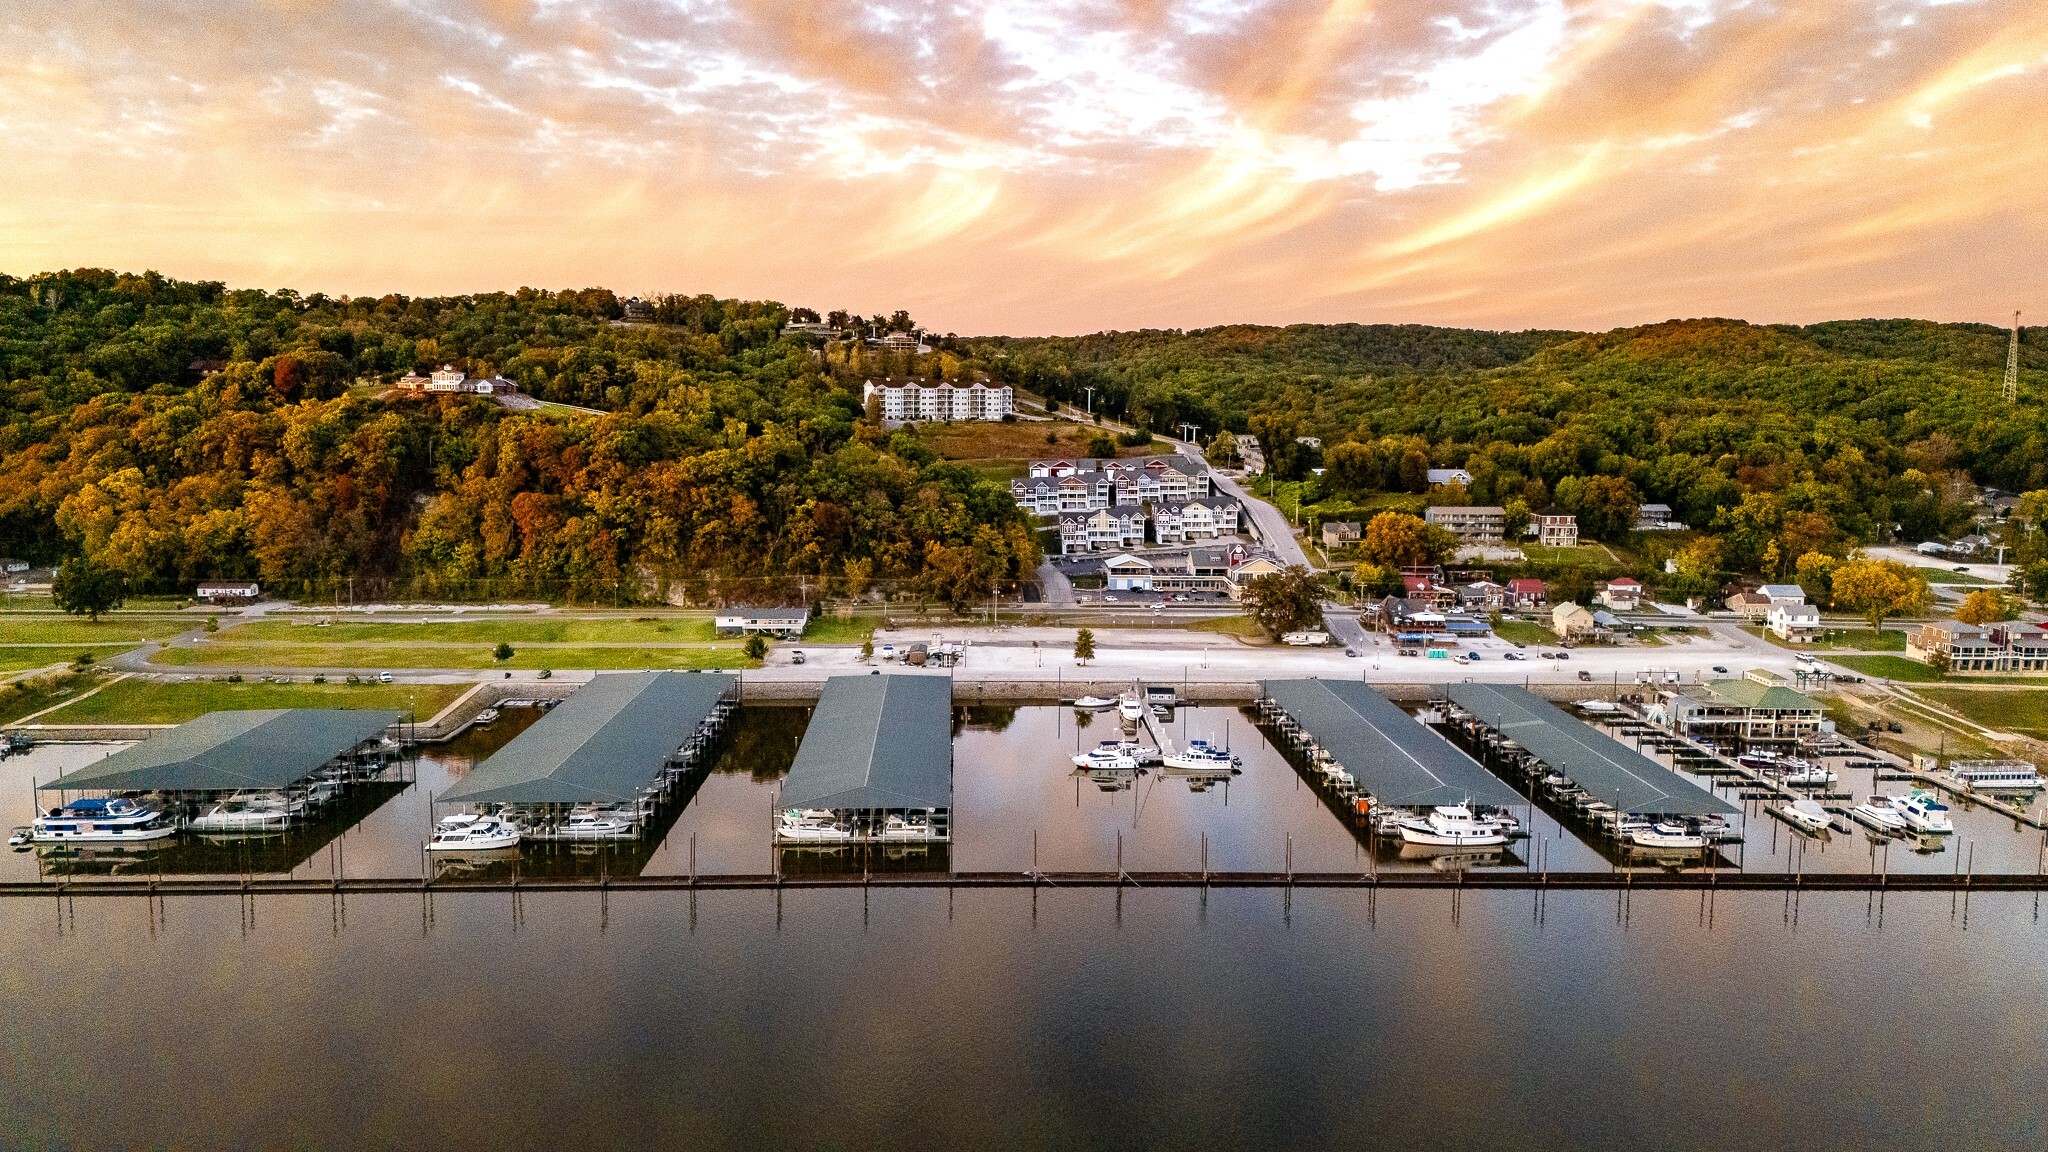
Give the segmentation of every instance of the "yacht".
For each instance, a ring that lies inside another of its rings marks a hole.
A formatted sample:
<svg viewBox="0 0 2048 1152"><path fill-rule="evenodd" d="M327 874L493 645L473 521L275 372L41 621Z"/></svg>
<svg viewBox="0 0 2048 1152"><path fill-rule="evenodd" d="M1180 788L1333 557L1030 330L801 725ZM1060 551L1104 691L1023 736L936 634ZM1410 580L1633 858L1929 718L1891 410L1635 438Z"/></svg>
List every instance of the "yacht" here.
<svg viewBox="0 0 2048 1152"><path fill-rule="evenodd" d="M1159 749L1142 745L1130 738L1115 742L1116 748L1136 762L1139 767L1159 765L1164 757Z"/></svg>
<svg viewBox="0 0 2048 1152"><path fill-rule="evenodd" d="M1994 762L1977 766L1955 765L1954 774L1958 781L1973 791L1988 792L2006 791L2017 792L2036 792L2042 790L2048 782L2043 779L2032 764L2023 762L2005 763Z"/></svg>
<svg viewBox="0 0 2048 1152"><path fill-rule="evenodd" d="M1762 749L1740 753L1736 758L1736 762L1741 766L1762 772L1770 772L1778 770L1783 762L1777 753Z"/></svg>
<svg viewBox="0 0 2048 1152"><path fill-rule="evenodd" d="M429 851L477 851L514 848L522 841L522 831L518 825L496 817L467 813L444 817L436 826L432 837L426 846Z"/></svg>
<svg viewBox="0 0 2048 1152"><path fill-rule="evenodd" d="M1241 771L1241 758L1204 740L1197 739L1190 741L1185 749L1167 754L1163 761L1165 768L1193 772L1228 772L1235 773Z"/></svg>
<svg viewBox="0 0 2048 1152"><path fill-rule="evenodd" d="M1937 800L1934 794L1925 790L1914 790L1905 798L1891 797L1891 801L1908 825L1918 832L1933 834L1947 834L1955 831L1948 807Z"/></svg>
<svg viewBox="0 0 2048 1152"><path fill-rule="evenodd" d="M778 823L775 837L781 841L812 843L849 841L853 839L853 832L843 825L831 821L805 817L791 819L791 813L785 813Z"/></svg>
<svg viewBox="0 0 2048 1152"><path fill-rule="evenodd" d="M61 808L53 808L36 817L31 827L32 839L38 843L122 843L161 840L175 835L178 828L159 811L126 798L79 799Z"/></svg>
<svg viewBox="0 0 2048 1152"><path fill-rule="evenodd" d="M1480 846L1505 844L1508 839L1506 831L1495 821L1475 816L1469 806L1460 804L1434 807L1425 817L1403 819L1397 826L1405 843L1447 846Z"/></svg>
<svg viewBox="0 0 2048 1152"><path fill-rule="evenodd" d="M1832 824L1832 817L1818 802L1810 799L1800 799L1781 806L1777 811L1797 827L1811 834L1816 834L1826 831Z"/></svg>
<svg viewBox="0 0 2048 1152"><path fill-rule="evenodd" d="M1685 851L1695 851L1704 849L1708 842L1707 837L1698 830L1677 822L1659 821L1631 832L1629 837L1632 844L1640 848L1664 851L1680 850Z"/></svg>
<svg viewBox="0 0 2048 1152"><path fill-rule="evenodd" d="M1801 760L1789 760L1784 762L1785 770L1779 781L1789 787L1816 787L1836 784L1838 777L1837 773L1824 767Z"/></svg>
<svg viewBox="0 0 2048 1152"><path fill-rule="evenodd" d="M1098 711L1116 707L1118 702L1113 698L1105 698L1092 695L1083 695L1072 702L1074 707L1078 709Z"/></svg>
<svg viewBox="0 0 2048 1152"><path fill-rule="evenodd" d="M636 823L618 812L610 809L582 808L571 811L567 820L553 828L554 838L569 840L606 840L631 838L636 833Z"/></svg>
<svg viewBox="0 0 2048 1152"><path fill-rule="evenodd" d="M1867 824L1887 832L1904 831L1908 826L1904 815L1889 796L1876 795L1869 798L1867 802L1858 805L1851 811Z"/></svg>
<svg viewBox="0 0 2048 1152"><path fill-rule="evenodd" d="M211 832L260 830L286 827L297 814L293 805L282 797L271 794L241 794L237 793L217 803L189 823L193 830Z"/></svg>
<svg viewBox="0 0 2048 1152"><path fill-rule="evenodd" d="M1098 747L1071 757L1072 762L1076 767L1090 771L1135 772L1139 766L1136 758L1126 753L1120 741L1104 741Z"/></svg>
<svg viewBox="0 0 2048 1152"><path fill-rule="evenodd" d="M1124 694L1118 699L1117 706L1120 718L1129 724L1135 724L1143 720L1146 714L1146 705L1141 695L1135 689Z"/></svg>
<svg viewBox="0 0 2048 1152"><path fill-rule="evenodd" d="M910 839L914 840L929 839L932 835L928 817L908 817L897 814L889 814L878 834L882 839Z"/></svg>

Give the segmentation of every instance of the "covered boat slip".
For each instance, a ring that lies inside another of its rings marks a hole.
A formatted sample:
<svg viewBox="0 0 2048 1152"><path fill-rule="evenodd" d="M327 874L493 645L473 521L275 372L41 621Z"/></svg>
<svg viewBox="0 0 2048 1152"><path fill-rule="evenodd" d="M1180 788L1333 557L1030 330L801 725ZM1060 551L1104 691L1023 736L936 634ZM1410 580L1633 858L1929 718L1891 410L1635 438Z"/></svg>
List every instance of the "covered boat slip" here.
<svg viewBox="0 0 2048 1152"><path fill-rule="evenodd" d="M1312 679L1263 681L1259 709L1284 732L1319 759L1327 757L1355 779L1355 786L1378 806L1413 808L1465 804L1496 808L1518 807L1527 801L1470 757L1362 682Z"/></svg>
<svg viewBox="0 0 2048 1152"><path fill-rule="evenodd" d="M436 803L488 804L547 812L588 805L642 809L650 807L705 749L722 721L737 705L739 680L734 675L675 672L599 674L437 798Z"/></svg>
<svg viewBox="0 0 2048 1152"><path fill-rule="evenodd" d="M1466 682L1447 686L1448 699L1467 719L1513 747L1507 750L1533 758L1601 803L1612 805L1618 812L1646 816L1701 817L1736 813L1736 807L1577 719L1521 686Z"/></svg>
<svg viewBox="0 0 2048 1152"><path fill-rule="evenodd" d="M946 676L903 674L831 677L827 681L781 791L779 806L786 815L777 825L776 840L784 844L818 841L949 841L952 791L952 683ZM786 816L791 812L819 814L799 820Z"/></svg>
<svg viewBox="0 0 2048 1152"><path fill-rule="evenodd" d="M43 792L152 792L193 794L284 791L339 761L352 768L383 761L383 736L403 715L397 711L338 709L278 709L211 712L39 786Z"/></svg>

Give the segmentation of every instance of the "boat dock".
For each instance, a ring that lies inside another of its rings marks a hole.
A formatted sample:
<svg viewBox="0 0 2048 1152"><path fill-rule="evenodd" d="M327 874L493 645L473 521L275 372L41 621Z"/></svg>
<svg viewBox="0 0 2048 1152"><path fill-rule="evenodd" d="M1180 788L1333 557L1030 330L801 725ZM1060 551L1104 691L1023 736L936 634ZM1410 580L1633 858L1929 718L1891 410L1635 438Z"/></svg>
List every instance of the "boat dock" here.
<svg viewBox="0 0 2048 1152"><path fill-rule="evenodd" d="M1442 805L1470 804L1490 808L1519 808L1527 802L1476 761L1362 682L1312 679L1262 681L1257 707L1263 720L1286 742L1303 751L1356 816L1381 808L1427 808Z"/></svg>
<svg viewBox="0 0 2048 1152"><path fill-rule="evenodd" d="M838 676L828 679L780 792L773 838L780 847L823 846L850 843L949 843L952 796L952 686L947 678L907 674Z"/></svg>
<svg viewBox="0 0 2048 1152"><path fill-rule="evenodd" d="M666 671L597 675L437 798L434 804L491 805L510 813L521 824L527 839L628 839L640 836L648 818L685 776L704 764L729 714L738 707L739 679L732 675ZM603 813L603 821L573 821L576 811Z"/></svg>

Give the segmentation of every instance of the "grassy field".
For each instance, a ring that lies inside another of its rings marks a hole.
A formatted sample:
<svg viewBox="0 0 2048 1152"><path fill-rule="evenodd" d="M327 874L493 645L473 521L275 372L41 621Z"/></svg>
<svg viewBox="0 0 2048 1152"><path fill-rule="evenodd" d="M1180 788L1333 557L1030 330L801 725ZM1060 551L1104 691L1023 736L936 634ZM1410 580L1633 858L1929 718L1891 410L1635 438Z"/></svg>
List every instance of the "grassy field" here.
<svg viewBox="0 0 2048 1152"><path fill-rule="evenodd" d="M871 638L878 622L876 617L858 615L845 619L824 617L813 620L806 629L803 642L818 644L859 644Z"/></svg>
<svg viewBox="0 0 2048 1152"><path fill-rule="evenodd" d="M1557 636L1551 629L1529 621L1506 621L1496 614L1492 618L1493 630L1497 636L1512 643L1530 645L1554 645L1557 641Z"/></svg>
<svg viewBox="0 0 2048 1152"><path fill-rule="evenodd" d="M498 643L641 644L705 643L714 640L713 620L703 617L582 620L550 620L527 618L496 620L430 620L425 623L338 621L323 627L311 622L263 620L225 630L217 637L220 643L240 645L256 642L327 645L345 643L473 643L491 645Z"/></svg>
<svg viewBox="0 0 2048 1152"><path fill-rule="evenodd" d="M1916 693L1993 730L2018 733L2039 739L2048 739L2048 689L1987 690L1963 688L1919 688Z"/></svg>
<svg viewBox="0 0 2048 1152"><path fill-rule="evenodd" d="M608 646L516 647L514 656L502 662L495 659L490 645L384 644L216 644L166 649L151 657L154 664L195 667L346 668L368 670L415 668L481 669L539 669L744 668L758 666L741 652L738 644L688 647Z"/></svg>
<svg viewBox="0 0 2048 1152"><path fill-rule="evenodd" d="M978 466L1003 461L1026 461L1036 458L1088 456L1088 442L1095 436L1109 433L1069 422L1021 422L1013 423L970 421L953 423L921 425L918 435L941 457ZM1118 448L1118 456L1157 454L1171 449L1157 442L1150 448Z"/></svg>
<svg viewBox="0 0 2048 1152"><path fill-rule="evenodd" d="M67 618L45 618L10 620L0 624L0 646L38 644L122 645L131 647L145 641L170 637L200 626L201 620L154 617L109 616L97 622Z"/></svg>
<svg viewBox="0 0 2048 1152"><path fill-rule="evenodd" d="M128 650L132 645L118 644L105 646L19 647L0 647L0 673L9 673L59 664L71 663L86 653L91 653L96 661L102 661Z"/></svg>
<svg viewBox="0 0 2048 1152"><path fill-rule="evenodd" d="M0 723L9 723L53 705L65 698L76 695L99 681L103 673L95 672L73 673L67 672L47 677L37 677L14 682L0 689Z"/></svg>
<svg viewBox="0 0 2048 1152"><path fill-rule="evenodd" d="M1268 639L1264 630L1255 620L1243 615L1233 615L1205 619L1169 626L1179 626L1191 631L1219 633L1244 639L1264 641Z"/></svg>
<svg viewBox="0 0 2048 1152"><path fill-rule="evenodd" d="M1619 567L1616 558L1604 548L1595 544L1588 544L1573 548L1546 547L1534 544L1525 544L1520 546L1527 560L1533 563L1581 567L1592 569L1614 569Z"/></svg>
<svg viewBox="0 0 2048 1152"><path fill-rule="evenodd" d="M208 681L170 683L127 679L39 719L38 723L91 724L181 723L210 711L236 709L305 708L417 709L418 719L426 720L470 688L467 684L385 685L228 683Z"/></svg>
<svg viewBox="0 0 2048 1152"><path fill-rule="evenodd" d="M1778 647L1796 651L1829 651L1833 650L1887 652L1903 652L1907 645L1907 632L1890 629L1875 633L1866 628L1832 628L1827 631L1827 638L1810 643L1795 644L1779 639L1766 628L1755 626L1745 626L1744 630Z"/></svg>
<svg viewBox="0 0 2048 1152"><path fill-rule="evenodd" d="M1966 573L1958 573L1948 570L1923 567L1919 569L1930 584L1939 585L1957 585L2003 587L2001 582L1989 580Z"/></svg>
<svg viewBox="0 0 2048 1152"><path fill-rule="evenodd" d="M1885 655L1829 656L1830 662L1850 668L1867 676L1881 677L1907 683L1958 683L2048 687L2048 674L2028 676L2022 675L1984 676L1980 675L1944 676L1928 666L1905 657Z"/></svg>

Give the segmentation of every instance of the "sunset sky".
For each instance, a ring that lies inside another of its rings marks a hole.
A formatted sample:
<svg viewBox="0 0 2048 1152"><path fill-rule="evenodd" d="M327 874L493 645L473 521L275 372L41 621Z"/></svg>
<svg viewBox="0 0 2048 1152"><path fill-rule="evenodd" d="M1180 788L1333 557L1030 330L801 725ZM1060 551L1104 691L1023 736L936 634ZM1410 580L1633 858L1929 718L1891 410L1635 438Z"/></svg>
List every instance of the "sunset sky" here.
<svg viewBox="0 0 2048 1152"><path fill-rule="evenodd" d="M338 294L420 294L601 284L624 293L705 292L867 312L904 307L941 332L1026 334L1233 322L1354 321L1597 328L1702 314L1786 322L1875 315L2007 322L2016 307L2048 320L2048 3L2041 0L1261 1L1247 0L966 0L900 3L521 0L74 5L28 0L0 9L0 272L94 265Z"/></svg>

